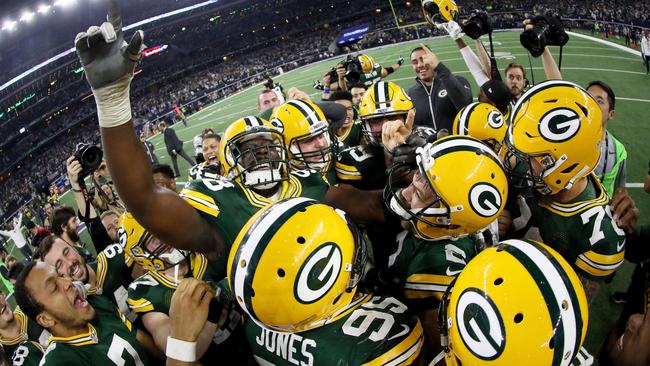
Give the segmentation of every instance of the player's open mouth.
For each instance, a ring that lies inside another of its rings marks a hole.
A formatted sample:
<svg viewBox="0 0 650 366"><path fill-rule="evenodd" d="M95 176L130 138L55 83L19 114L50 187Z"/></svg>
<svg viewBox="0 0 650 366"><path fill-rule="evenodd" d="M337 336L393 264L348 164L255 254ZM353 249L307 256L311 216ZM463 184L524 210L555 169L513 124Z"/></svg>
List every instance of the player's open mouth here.
<svg viewBox="0 0 650 366"><path fill-rule="evenodd" d="M218 156L214 155L216 156L208 156L208 162L211 164L217 164L218 162Z"/></svg>
<svg viewBox="0 0 650 366"><path fill-rule="evenodd" d="M70 271L70 276L74 278L75 278L80 274L81 270L79 263L77 263L73 265Z"/></svg>
<svg viewBox="0 0 650 366"><path fill-rule="evenodd" d="M88 301L84 299L78 294L75 296L74 303L74 307L78 309L83 309L88 307Z"/></svg>

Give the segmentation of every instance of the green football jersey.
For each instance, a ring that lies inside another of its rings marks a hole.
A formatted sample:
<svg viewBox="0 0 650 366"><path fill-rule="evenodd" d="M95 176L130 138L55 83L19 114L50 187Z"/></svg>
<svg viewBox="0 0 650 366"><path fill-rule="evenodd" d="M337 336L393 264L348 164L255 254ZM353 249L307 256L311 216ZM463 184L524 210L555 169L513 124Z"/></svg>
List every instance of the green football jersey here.
<svg viewBox="0 0 650 366"><path fill-rule="evenodd" d="M11 362L12 366L39 366L41 360L44 352L44 348L39 343L31 341L21 342L11 356Z"/></svg>
<svg viewBox="0 0 650 366"><path fill-rule="evenodd" d="M381 74L382 70L382 66L378 64L375 64L374 68L368 73L361 73L360 75L359 82L366 86L367 87L382 80L382 76Z"/></svg>
<svg viewBox="0 0 650 366"><path fill-rule="evenodd" d="M78 365L109 366L121 365L128 366L142 366L148 364L148 357L145 350L136 339L137 330L133 328L130 321L123 316L110 300L103 296L91 295L87 299L96 311L95 319L88 324L88 332L71 337L51 337L49 344L43 356L42 363L46 365L60 365L65 366Z"/></svg>
<svg viewBox="0 0 650 366"><path fill-rule="evenodd" d="M405 305L395 298L389 297L358 294L349 306L345 309L329 323L321 327L298 333L282 333L262 327L249 318L245 319L244 326L246 337L257 362L261 365L273 365L277 366L290 365L310 366L315 365L411 365L419 356L423 341L423 332L422 327L416 315L411 313Z"/></svg>
<svg viewBox="0 0 650 366"><path fill-rule="evenodd" d="M524 218L530 214L530 221L529 228L524 237L530 239L539 240L558 251L574 268L580 275L592 280L603 280L611 277L619 266L623 263L625 250L625 232L618 227L613 217L609 198L599 181L592 174L586 189L574 199L567 203L548 203L530 195L519 201L519 210ZM523 208L523 200L527 206Z"/></svg>
<svg viewBox="0 0 650 366"><path fill-rule="evenodd" d="M90 291L91 294L103 295L110 299L130 321L134 321L137 315L131 312L127 303L128 293L127 289L129 284L133 281L132 275L133 263L133 259L125 255L123 247L119 244L111 244L98 254L95 262L88 265L95 271L96 284L96 288Z"/></svg>
<svg viewBox="0 0 650 366"><path fill-rule="evenodd" d="M385 160L383 150L365 145L360 145L342 151L336 164L336 172L339 183L346 183L362 190L372 190L383 189L387 181Z"/></svg>
<svg viewBox="0 0 650 366"><path fill-rule="evenodd" d="M427 241L418 238L409 231L403 231L397 235L396 242L393 253L389 256L389 270L399 278L404 287L404 294L407 299L415 301L421 299L426 301L432 298L438 301L442 298L448 286L474 256L478 253L476 244L471 239L466 237L454 240Z"/></svg>
<svg viewBox="0 0 650 366"><path fill-rule="evenodd" d="M298 197L305 197L323 201L329 186L321 173L304 170L296 170L291 172L289 180L282 182L279 198L272 200L258 194L254 191L245 187L236 181L225 179L204 179L188 182L180 193L183 198L197 210L220 235L229 249L240 230L250 218L260 209L276 201L287 198ZM222 269L221 278L226 277L227 255L214 263L215 267Z"/></svg>
<svg viewBox="0 0 650 366"><path fill-rule="evenodd" d="M10 339L0 337L0 344L3 348L5 352L5 355L9 356L18 348L19 344L25 341L33 341L38 343L43 346L46 346L51 334L34 321L30 319L18 308L14 312L15 320L20 326L20 330L19 335L14 338Z"/></svg>
<svg viewBox="0 0 650 366"><path fill-rule="evenodd" d="M336 136L337 140L342 143L349 147L353 147L358 146L361 142L363 135L363 129L361 120L356 120L351 127L347 130L345 134L341 136Z"/></svg>
<svg viewBox="0 0 650 366"><path fill-rule="evenodd" d="M141 316L148 313L156 312L168 315L171 299L181 279L177 282L172 278L162 273L149 271L129 285L129 306ZM234 360L238 357L239 347L232 342L231 336L241 323L242 315L234 307L228 315L228 321L216 331L213 337L213 342L201 359L206 365L217 358L214 357L227 357ZM227 282L213 277L213 273L208 265L208 260L202 255L197 253L192 256L192 277L210 282L221 288L223 296L231 295L227 288Z"/></svg>

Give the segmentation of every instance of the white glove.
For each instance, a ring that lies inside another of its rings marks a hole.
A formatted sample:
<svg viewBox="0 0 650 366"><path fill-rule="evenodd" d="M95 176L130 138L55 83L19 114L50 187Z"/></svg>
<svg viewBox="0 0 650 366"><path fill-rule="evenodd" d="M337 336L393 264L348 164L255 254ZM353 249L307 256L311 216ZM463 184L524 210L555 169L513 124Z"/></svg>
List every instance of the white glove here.
<svg viewBox="0 0 650 366"><path fill-rule="evenodd" d="M107 20L100 27L92 26L85 32L78 33L75 39L75 47L94 95L97 107L99 123L101 127L114 127L128 122L131 118L131 113L129 96L130 84L137 63L141 57L141 52L143 48L143 31L136 31L129 44L124 41L122 29L122 21L118 4L118 0L108 0L108 13Z"/></svg>
<svg viewBox="0 0 650 366"><path fill-rule="evenodd" d="M438 24L436 25L438 29L444 29L450 36L453 40L457 40L463 37L464 35L460 26L456 21L452 20L450 22Z"/></svg>

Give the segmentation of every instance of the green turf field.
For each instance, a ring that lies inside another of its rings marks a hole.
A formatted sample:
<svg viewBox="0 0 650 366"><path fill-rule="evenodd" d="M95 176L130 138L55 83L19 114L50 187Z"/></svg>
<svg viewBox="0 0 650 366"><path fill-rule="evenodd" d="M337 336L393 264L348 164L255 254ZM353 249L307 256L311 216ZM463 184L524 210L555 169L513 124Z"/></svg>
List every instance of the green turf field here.
<svg viewBox="0 0 650 366"><path fill-rule="evenodd" d="M641 189L643 180L647 172L650 153L650 127L647 120L650 109L650 75L646 77L640 57L594 41L573 36L565 50L562 70L564 78L584 85L590 81L598 79L610 84L617 95L617 116L608 129L628 148L628 180L630 191L641 211L641 222L650 224L650 199ZM263 86L258 85L219 101L189 117L189 127L183 127L181 123L173 126L182 140L186 141L185 150L190 155L194 155L191 139L205 128L210 127L221 133L230 122L246 115L257 114L256 98ZM596 300L599 305L591 310L590 335L587 341L588 348L594 351L598 348L606 331L622 309L608 300L613 291L625 288L632 269L632 265L626 264L619 272L612 284L602 288ZM273 78L286 89L295 86L318 98L320 93L312 88L313 82L318 79L337 62L333 60L307 66ZM450 38L425 41L451 70L464 76L471 81L475 96L478 90L455 45ZM528 65L529 59L526 52L519 44L519 32L495 33L496 51L510 59L498 60L501 71L511 61ZM394 63L400 55L407 59L415 43L405 43L368 51L380 64L387 65ZM388 78L406 88L414 84L412 71L407 60L404 67ZM162 162L170 163L161 136L156 136L152 138L157 153ZM538 82L545 80L540 60L533 60L534 80ZM190 166L183 159L179 159L179 166L183 173L178 182L186 181ZM71 204L72 197L64 194L63 203Z"/></svg>

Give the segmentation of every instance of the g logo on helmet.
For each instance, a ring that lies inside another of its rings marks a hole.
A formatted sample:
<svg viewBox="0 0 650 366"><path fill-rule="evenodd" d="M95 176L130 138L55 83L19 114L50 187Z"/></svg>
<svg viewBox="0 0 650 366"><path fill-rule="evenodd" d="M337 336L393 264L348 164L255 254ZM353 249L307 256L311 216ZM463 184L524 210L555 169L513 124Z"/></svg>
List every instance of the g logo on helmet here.
<svg viewBox="0 0 650 366"><path fill-rule="evenodd" d="M488 116L488 123L492 128L497 129L501 128L502 127L504 123L504 119L502 114L496 111L491 111Z"/></svg>
<svg viewBox="0 0 650 366"><path fill-rule="evenodd" d="M501 315L493 302L484 292L477 288L467 288L459 297L456 310L456 323L462 340L469 351L477 357L483 360L493 360L498 358L504 351L506 342L505 327Z"/></svg>
<svg viewBox="0 0 650 366"><path fill-rule="evenodd" d="M497 214L502 204L502 199L501 195L496 187L487 183L477 183L470 189L469 196L469 202L473 210L479 215L483 217L491 217Z"/></svg>
<svg viewBox="0 0 650 366"><path fill-rule="evenodd" d="M272 118L269 122L271 125L281 133L283 133L284 127L282 122L277 118Z"/></svg>
<svg viewBox="0 0 650 366"><path fill-rule="evenodd" d="M580 127L580 118L576 112L570 109L564 108L560 108L549 111L541 119L539 125L539 131L542 137L549 141L556 142L560 142L565 141L573 137L578 131Z"/></svg>
<svg viewBox="0 0 650 366"><path fill-rule="evenodd" d="M128 236L124 228L120 227L118 230L118 240L119 242L122 247L126 247Z"/></svg>
<svg viewBox="0 0 650 366"><path fill-rule="evenodd" d="M342 254L340 248L335 243L329 242L320 246L307 258L298 272L294 285L294 294L297 300L302 303L312 303L318 300L328 292L337 280L342 266Z"/></svg>

